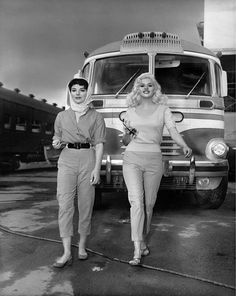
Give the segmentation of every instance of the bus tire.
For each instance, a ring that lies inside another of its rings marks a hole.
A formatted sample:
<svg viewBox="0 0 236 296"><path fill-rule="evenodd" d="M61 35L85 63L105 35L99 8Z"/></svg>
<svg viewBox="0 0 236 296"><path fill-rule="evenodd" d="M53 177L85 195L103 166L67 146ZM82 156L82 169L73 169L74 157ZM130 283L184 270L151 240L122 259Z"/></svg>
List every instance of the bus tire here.
<svg viewBox="0 0 236 296"><path fill-rule="evenodd" d="M195 191L195 197L197 201L198 206L204 209L217 209L221 206L225 199L227 191L228 181L228 177L223 177L220 184L216 189L212 190L201 190Z"/></svg>

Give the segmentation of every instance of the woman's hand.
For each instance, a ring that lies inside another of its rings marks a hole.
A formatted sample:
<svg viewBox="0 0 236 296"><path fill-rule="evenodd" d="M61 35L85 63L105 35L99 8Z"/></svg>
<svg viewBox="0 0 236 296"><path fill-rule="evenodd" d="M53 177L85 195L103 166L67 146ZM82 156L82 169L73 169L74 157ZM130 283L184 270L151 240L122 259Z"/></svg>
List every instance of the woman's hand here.
<svg viewBox="0 0 236 296"><path fill-rule="evenodd" d="M92 172L91 171L90 182L91 185L95 185L100 183L100 173L102 160L103 152L103 143L99 143L95 145L96 155L96 159L94 168Z"/></svg>
<svg viewBox="0 0 236 296"><path fill-rule="evenodd" d="M54 139L52 143L53 148L58 149L62 148L61 147L61 143L59 139Z"/></svg>
<svg viewBox="0 0 236 296"><path fill-rule="evenodd" d="M183 147L183 150L185 157L190 157L192 154L192 149L187 146Z"/></svg>
<svg viewBox="0 0 236 296"><path fill-rule="evenodd" d="M132 139L132 135L130 135L130 134L125 132L122 137L122 143L126 146L130 143Z"/></svg>
<svg viewBox="0 0 236 296"><path fill-rule="evenodd" d="M91 174L90 181L90 183L91 185L95 185L100 183L100 170L94 169Z"/></svg>

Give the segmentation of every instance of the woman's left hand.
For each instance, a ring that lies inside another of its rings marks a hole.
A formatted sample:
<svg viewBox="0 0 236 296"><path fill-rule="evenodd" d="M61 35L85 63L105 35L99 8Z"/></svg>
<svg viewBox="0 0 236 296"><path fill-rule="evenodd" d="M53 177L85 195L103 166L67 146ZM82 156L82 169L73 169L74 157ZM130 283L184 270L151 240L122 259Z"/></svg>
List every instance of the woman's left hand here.
<svg viewBox="0 0 236 296"><path fill-rule="evenodd" d="M100 183L100 170L98 170L94 169L91 174L90 183L91 185L95 185Z"/></svg>
<svg viewBox="0 0 236 296"><path fill-rule="evenodd" d="M192 149L187 146L182 148L184 149L183 150L185 157L190 157L192 154Z"/></svg>

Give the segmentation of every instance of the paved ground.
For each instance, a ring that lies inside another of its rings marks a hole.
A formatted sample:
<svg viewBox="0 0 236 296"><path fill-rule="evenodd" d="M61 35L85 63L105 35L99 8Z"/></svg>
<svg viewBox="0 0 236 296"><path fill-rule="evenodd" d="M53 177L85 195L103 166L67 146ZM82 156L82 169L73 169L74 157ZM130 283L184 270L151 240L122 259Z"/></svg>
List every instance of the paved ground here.
<svg viewBox="0 0 236 296"><path fill-rule="evenodd" d="M160 196L155 209L152 224L152 235L150 243L151 254L144 259L142 267L131 267L127 262L132 256L132 246L130 239L129 207L126 195L121 193L104 193L102 207L94 210L92 233L88 243L89 259L83 262L77 260L76 215L74 220L75 230L72 250L74 259L73 265L62 270L56 270L51 267L56 257L60 255L62 249L58 233L57 219L56 186L56 173L55 169L38 171L22 172L7 176L0 176L0 226L0 241L0 296L14 295L18 296L67 295L153 295L220 296L235 295L235 225L235 183L230 183L226 200L219 210L202 210L197 207L192 195L174 196Z"/></svg>

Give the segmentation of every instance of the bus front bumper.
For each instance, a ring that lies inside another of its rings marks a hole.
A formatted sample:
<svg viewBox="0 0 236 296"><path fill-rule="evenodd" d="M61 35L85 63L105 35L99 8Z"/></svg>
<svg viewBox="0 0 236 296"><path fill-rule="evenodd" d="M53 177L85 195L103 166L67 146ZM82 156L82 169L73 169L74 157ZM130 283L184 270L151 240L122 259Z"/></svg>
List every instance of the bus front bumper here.
<svg viewBox="0 0 236 296"><path fill-rule="evenodd" d="M218 187L223 177L227 177L229 168L228 161L225 159L220 161L198 160L196 161L194 155L190 159L182 160L171 160L163 159L163 175L159 190L212 190ZM98 187L105 190L127 190L123 179L122 168L122 159L112 159L109 155L102 161L101 176L101 183Z"/></svg>

